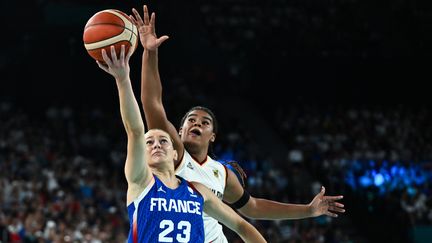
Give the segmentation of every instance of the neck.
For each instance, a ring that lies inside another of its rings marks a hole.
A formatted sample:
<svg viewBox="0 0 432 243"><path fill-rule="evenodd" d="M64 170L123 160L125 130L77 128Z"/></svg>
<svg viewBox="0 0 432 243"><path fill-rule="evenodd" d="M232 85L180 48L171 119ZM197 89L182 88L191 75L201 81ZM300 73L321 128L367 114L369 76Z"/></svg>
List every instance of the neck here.
<svg viewBox="0 0 432 243"><path fill-rule="evenodd" d="M202 162L207 159L208 151L207 147L209 146L204 147L200 147L199 145L191 143L185 143L185 148L192 157L199 162Z"/></svg>
<svg viewBox="0 0 432 243"><path fill-rule="evenodd" d="M155 168L153 168L152 171L164 184L166 186L172 189L173 189L177 188L180 183L179 179L176 176L174 171L172 170L159 170Z"/></svg>

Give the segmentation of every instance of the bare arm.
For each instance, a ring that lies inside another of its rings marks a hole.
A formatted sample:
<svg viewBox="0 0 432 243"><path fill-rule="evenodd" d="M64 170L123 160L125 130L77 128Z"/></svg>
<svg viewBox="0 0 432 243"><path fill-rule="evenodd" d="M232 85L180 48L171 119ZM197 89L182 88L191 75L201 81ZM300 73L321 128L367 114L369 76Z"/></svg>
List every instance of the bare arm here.
<svg viewBox="0 0 432 243"><path fill-rule="evenodd" d="M144 140L145 128L141 116L138 104L135 98L132 87L129 75L129 59L132 54L131 50L125 57L125 49L123 45L119 59L117 59L114 47L111 47L111 60L103 49L102 53L106 66L98 62L99 67L115 77L118 90L121 117L128 137L127 152L127 156L124 170L126 179L128 183L127 204L130 204L142 191L150 181L152 177L147 163L145 163L145 158L144 154L145 150L145 138Z"/></svg>
<svg viewBox="0 0 432 243"><path fill-rule="evenodd" d="M293 204L285 203L264 199L251 197L245 205L238 209L240 213L250 218L271 220L292 219L299 219L324 215L335 217L339 216L335 213L341 213L345 212L343 204L336 202L336 200L340 200L344 196L324 196L325 192L324 188L319 192L309 204ZM234 203L243 195L244 189L232 171L228 169L228 176L227 183L224 194L224 201L230 203Z"/></svg>
<svg viewBox="0 0 432 243"><path fill-rule="evenodd" d="M135 9L133 9L134 16L131 16L132 21L137 25L140 35L140 40L144 50L142 58L141 93L141 100L147 125L148 125L149 129L158 128L167 132L174 139L174 147L177 151L180 159L183 155L184 151L184 147L182 142L174 125L168 120L162 101L162 87L158 65L158 46L164 41L168 39L168 36L164 36L157 38L155 31L155 13L152 13L150 19L146 4L143 8L144 14L143 19Z"/></svg>
<svg viewBox="0 0 432 243"><path fill-rule="evenodd" d="M220 200L205 186L201 184L196 182L192 182L197 190L203 195L205 201L204 206L204 211L209 215L217 220L235 232L247 243L251 242L258 243L262 242L266 242L263 236L259 233L257 229L239 215L231 208Z"/></svg>

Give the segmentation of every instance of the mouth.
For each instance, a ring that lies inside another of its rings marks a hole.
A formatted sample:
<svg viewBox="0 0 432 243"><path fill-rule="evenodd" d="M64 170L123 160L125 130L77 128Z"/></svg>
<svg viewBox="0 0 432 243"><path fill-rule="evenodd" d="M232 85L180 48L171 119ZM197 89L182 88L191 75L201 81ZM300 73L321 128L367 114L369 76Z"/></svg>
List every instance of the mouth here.
<svg viewBox="0 0 432 243"><path fill-rule="evenodd" d="M198 129L192 129L191 131L190 129L190 134L197 136L200 136L201 135L201 131Z"/></svg>
<svg viewBox="0 0 432 243"><path fill-rule="evenodd" d="M152 156L160 156L164 154L162 151L156 151L152 153Z"/></svg>

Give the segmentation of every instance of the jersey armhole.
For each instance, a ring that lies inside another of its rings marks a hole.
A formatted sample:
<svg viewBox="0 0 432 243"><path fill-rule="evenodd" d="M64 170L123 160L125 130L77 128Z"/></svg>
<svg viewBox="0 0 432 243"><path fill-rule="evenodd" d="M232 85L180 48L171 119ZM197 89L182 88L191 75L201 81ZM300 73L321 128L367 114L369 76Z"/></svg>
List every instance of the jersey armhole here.
<svg viewBox="0 0 432 243"><path fill-rule="evenodd" d="M155 183L155 178L154 174L152 174L152 178L150 182L144 189L138 197L137 197L128 205L126 206L128 207L133 203L139 203L148 193Z"/></svg>

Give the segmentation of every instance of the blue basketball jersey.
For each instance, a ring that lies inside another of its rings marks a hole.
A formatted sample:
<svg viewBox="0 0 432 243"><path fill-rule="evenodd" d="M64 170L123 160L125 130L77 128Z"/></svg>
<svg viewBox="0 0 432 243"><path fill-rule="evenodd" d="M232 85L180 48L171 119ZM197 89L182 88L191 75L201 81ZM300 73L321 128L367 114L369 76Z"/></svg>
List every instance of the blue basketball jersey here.
<svg viewBox="0 0 432 243"><path fill-rule="evenodd" d="M128 205L128 213L130 221L130 227L128 243L167 242L204 242L203 207L204 200L201 194L188 182L179 176L181 182L177 189L171 189L167 187L159 180L157 176L153 175L153 180L145 189L138 198Z"/></svg>

